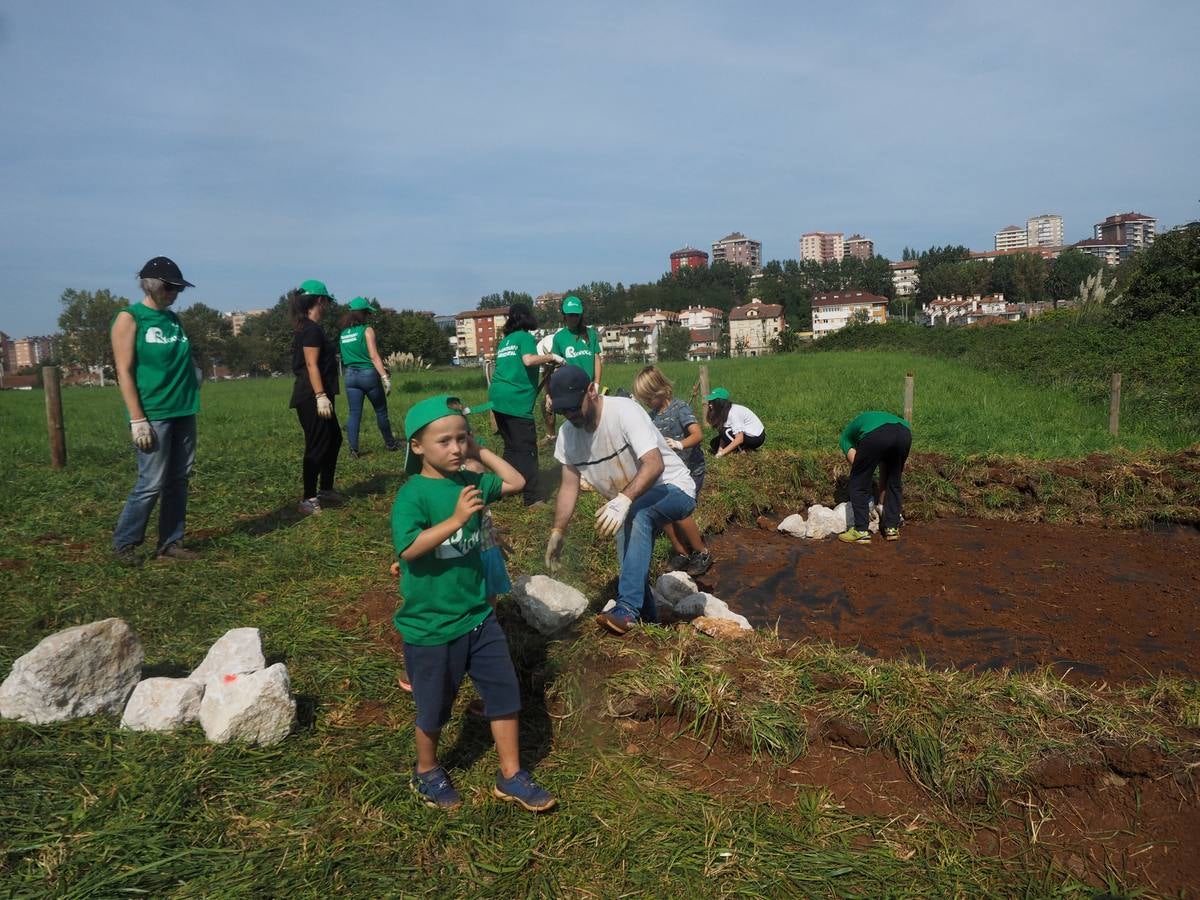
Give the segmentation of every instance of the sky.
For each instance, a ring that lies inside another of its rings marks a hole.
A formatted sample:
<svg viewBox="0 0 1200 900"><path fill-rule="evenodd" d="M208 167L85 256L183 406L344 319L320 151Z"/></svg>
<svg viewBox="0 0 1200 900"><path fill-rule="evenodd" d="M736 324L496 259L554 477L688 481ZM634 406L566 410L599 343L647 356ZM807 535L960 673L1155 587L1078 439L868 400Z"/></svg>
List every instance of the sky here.
<svg viewBox="0 0 1200 900"><path fill-rule="evenodd" d="M897 260L904 248L955 243L990 250L993 232L1042 212L1063 214L1068 242L1091 236L1092 224L1116 212L1137 211L1158 217L1161 229L1200 217L1200 51L1200 2L1056 2L665 3L257 2L0 2L0 329L15 337L54 332L65 288L137 295L135 273L152 255L170 255L197 287L180 298L226 311L265 307L306 278L321 278L338 297L375 296L386 306L450 313L475 307L482 295L507 289L537 294L594 281L633 283L657 280L682 245L704 248L735 229L763 242L763 260L797 258L799 235L812 230L859 232L875 241L876 252Z"/></svg>

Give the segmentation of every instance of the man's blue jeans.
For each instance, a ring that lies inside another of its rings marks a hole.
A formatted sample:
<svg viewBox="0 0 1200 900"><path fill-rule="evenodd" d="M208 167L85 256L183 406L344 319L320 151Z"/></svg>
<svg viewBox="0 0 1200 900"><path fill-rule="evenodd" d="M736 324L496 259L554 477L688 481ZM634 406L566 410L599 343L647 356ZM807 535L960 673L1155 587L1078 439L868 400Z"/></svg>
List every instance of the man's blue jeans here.
<svg viewBox="0 0 1200 900"><path fill-rule="evenodd" d="M154 448L147 452L134 448L138 463L138 476L117 523L113 538L114 550L144 543L149 518L160 495L162 499L159 514L157 552L182 539L185 527L188 481L194 464L196 437L196 416L192 416L150 421L156 440Z"/></svg>
<svg viewBox="0 0 1200 900"><path fill-rule="evenodd" d="M659 483L652 487L633 502L622 529L616 535L618 561L620 566L617 606L625 608L643 621L654 622L657 618L657 611L649 585L648 577L655 539L667 523L678 521L690 515L695 507L695 500L676 486Z"/></svg>
<svg viewBox="0 0 1200 900"><path fill-rule="evenodd" d="M375 411L378 427L387 447L393 447L395 440L391 430L386 397L379 374L374 369L346 368L344 377L349 410L347 429L348 440L352 450L358 453L360 425L365 396L371 403Z"/></svg>

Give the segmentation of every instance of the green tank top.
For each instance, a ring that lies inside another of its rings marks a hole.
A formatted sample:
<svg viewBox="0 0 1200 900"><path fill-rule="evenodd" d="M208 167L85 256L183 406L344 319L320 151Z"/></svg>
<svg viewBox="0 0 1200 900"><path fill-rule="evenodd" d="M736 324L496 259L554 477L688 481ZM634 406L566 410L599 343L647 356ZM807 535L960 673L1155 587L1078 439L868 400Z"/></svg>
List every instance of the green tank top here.
<svg viewBox="0 0 1200 900"><path fill-rule="evenodd" d="M365 333L367 325L363 324L349 327L341 332L339 340L339 347L343 363L346 368L365 369L373 369L374 365L369 355Z"/></svg>
<svg viewBox="0 0 1200 900"><path fill-rule="evenodd" d="M134 349L134 372L138 395L147 419L157 420L195 415L199 409L199 393L190 345L181 323L173 311L156 309L138 302L119 312L118 316L126 312L133 316L137 327Z"/></svg>

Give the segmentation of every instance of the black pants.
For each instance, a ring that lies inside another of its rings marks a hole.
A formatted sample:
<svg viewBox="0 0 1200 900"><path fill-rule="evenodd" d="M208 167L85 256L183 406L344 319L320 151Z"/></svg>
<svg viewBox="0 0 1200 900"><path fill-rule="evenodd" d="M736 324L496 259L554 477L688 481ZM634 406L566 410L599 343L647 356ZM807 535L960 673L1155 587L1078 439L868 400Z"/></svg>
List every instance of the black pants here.
<svg viewBox="0 0 1200 900"><path fill-rule="evenodd" d="M338 454L343 438L336 412L329 419L321 418L317 413L316 398L311 398L296 405L296 412L305 436L305 447L303 459L303 498L307 499L317 495L318 477L321 490L332 491Z"/></svg>
<svg viewBox="0 0 1200 900"><path fill-rule="evenodd" d="M755 451L761 447L765 441L766 435L765 430L758 436L744 435L743 441L734 452L746 452ZM719 450L732 442L733 436L725 429L721 429L709 442L711 452L715 455Z"/></svg>
<svg viewBox="0 0 1200 900"><path fill-rule="evenodd" d="M880 528L899 527L902 506L902 474L911 446L911 431L899 423L889 423L872 430L863 437L856 448L855 460L851 469L849 485L850 501L853 512L855 530L866 531L869 524L869 501L874 473L877 466L882 466L883 486L886 490Z"/></svg>
<svg viewBox="0 0 1200 900"><path fill-rule="evenodd" d="M541 499L538 495L538 464L537 431L535 419L521 417L495 412L496 423L504 445L503 459L517 470L525 479L525 486L523 494L525 504L529 505Z"/></svg>

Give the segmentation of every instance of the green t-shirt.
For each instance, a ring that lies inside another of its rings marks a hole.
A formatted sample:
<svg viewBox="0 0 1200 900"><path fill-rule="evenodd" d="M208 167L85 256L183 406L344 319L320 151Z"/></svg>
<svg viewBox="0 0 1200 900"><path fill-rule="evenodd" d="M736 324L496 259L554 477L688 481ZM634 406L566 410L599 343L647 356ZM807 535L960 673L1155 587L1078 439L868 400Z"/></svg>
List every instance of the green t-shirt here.
<svg viewBox="0 0 1200 900"><path fill-rule="evenodd" d="M394 615L394 624L407 643L423 646L443 645L469 632L483 621L491 611L486 595L484 572L480 551L482 515L476 512L465 526L435 549L412 561L400 560L402 605ZM393 506L391 519L394 547L398 555L410 546L422 531L452 517L463 487L473 485L480 489L485 505L501 498L502 480L494 474L462 471L445 478L431 478L419 474L410 476L399 491Z"/></svg>
<svg viewBox="0 0 1200 900"><path fill-rule="evenodd" d="M146 418L151 421L195 415L199 409L198 385L189 340L176 314L169 309L159 310L138 302L116 314L130 313L136 322L133 368L138 395Z"/></svg>
<svg viewBox="0 0 1200 900"><path fill-rule="evenodd" d="M860 414L851 421L844 429L840 437L840 446L843 454L847 454L851 447L856 447L865 435L885 424L900 424L911 430L911 424L904 419L893 414L880 411L868 411Z"/></svg>
<svg viewBox="0 0 1200 900"><path fill-rule="evenodd" d="M525 354L537 354L536 340L529 331L521 330L506 336L497 347L495 368L488 395L495 411L517 417L532 419L537 388L538 366L525 366L522 360Z"/></svg>
<svg viewBox="0 0 1200 900"><path fill-rule="evenodd" d="M595 360L601 352L596 330L588 325L585 337L577 336L564 326L554 336L552 343L552 351L563 357L566 363L577 365L585 371L591 379L595 377Z"/></svg>
<svg viewBox="0 0 1200 900"><path fill-rule="evenodd" d="M345 368L364 369L373 369L374 365L369 355L366 338L365 331L369 326L363 324L350 327L342 331L339 338L339 350Z"/></svg>

